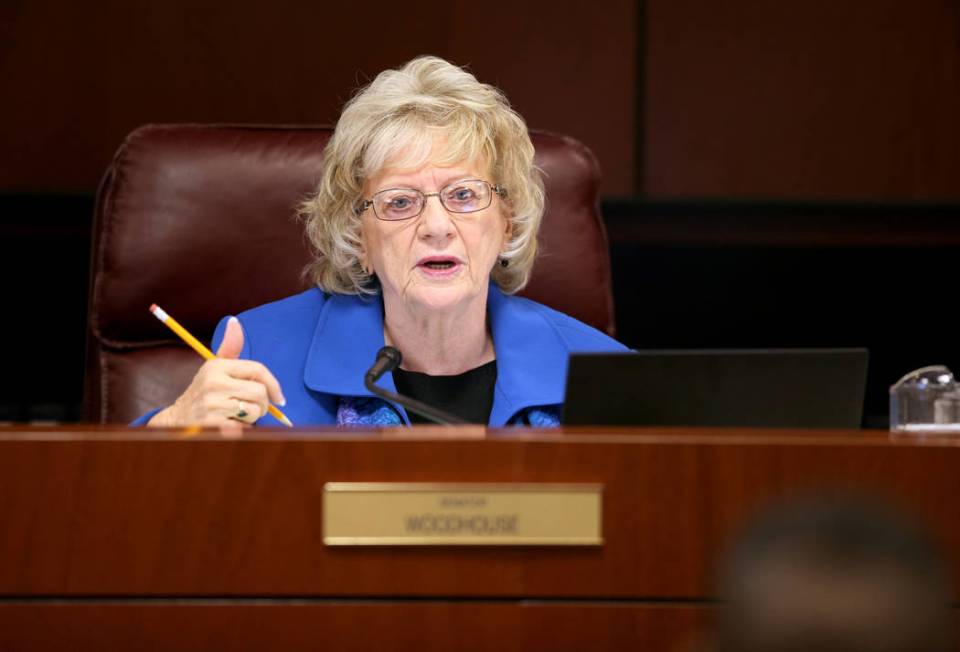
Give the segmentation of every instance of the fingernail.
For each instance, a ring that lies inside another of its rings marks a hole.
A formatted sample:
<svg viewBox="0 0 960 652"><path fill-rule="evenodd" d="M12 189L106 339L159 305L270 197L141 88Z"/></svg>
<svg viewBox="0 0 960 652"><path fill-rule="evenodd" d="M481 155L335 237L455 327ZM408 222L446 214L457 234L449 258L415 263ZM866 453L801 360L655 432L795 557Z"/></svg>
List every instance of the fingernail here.
<svg viewBox="0 0 960 652"><path fill-rule="evenodd" d="M234 316L230 316L228 320L228 323L238 323L238 319Z"/></svg>
<svg viewBox="0 0 960 652"><path fill-rule="evenodd" d="M281 394L279 398L279 400L277 404L278 405L282 407L286 405L286 401L285 397Z"/></svg>

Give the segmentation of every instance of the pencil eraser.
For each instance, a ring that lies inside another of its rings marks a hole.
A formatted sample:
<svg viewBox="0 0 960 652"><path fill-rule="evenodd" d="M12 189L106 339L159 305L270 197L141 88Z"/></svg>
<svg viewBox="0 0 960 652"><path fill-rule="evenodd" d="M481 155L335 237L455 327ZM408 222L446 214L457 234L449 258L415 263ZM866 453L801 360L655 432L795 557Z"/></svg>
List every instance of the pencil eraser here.
<svg viewBox="0 0 960 652"><path fill-rule="evenodd" d="M151 304L150 310L154 316L162 322L166 323L169 317L164 310L155 304Z"/></svg>

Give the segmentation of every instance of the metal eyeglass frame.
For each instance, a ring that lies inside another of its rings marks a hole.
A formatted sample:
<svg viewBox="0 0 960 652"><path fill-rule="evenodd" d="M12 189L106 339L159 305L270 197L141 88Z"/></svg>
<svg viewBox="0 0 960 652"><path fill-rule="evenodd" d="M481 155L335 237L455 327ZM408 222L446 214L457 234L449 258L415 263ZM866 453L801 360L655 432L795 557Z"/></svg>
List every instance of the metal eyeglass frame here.
<svg viewBox="0 0 960 652"><path fill-rule="evenodd" d="M426 208L427 200L431 197L437 197L444 209L451 213L458 214L467 214L484 210L492 204L492 198L494 193L504 199L507 195L507 189L499 184L494 185L484 179L462 179L446 185L436 192L426 193L414 188L389 188L378 191L369 199L365 199L354 209L357 217L374 205L373 198L382 193L400 190L408 190L420 194L423 198L420 210L417 214L408 217L396 219L381 218L374 207L374 212L376 218L382 221L388 221L392 222L409 220L420 216ZM468 181L485 183L492 191L488 204L482 207L467 211L459 211L450 209L443 201L441 194L448 187Z"/></svg>

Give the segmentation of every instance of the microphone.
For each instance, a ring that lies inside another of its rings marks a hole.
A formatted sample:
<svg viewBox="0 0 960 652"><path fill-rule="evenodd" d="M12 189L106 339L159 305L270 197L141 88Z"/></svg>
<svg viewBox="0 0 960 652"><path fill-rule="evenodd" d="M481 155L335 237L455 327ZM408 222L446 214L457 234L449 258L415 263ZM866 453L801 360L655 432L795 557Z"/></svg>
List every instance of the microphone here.
<svg viewBox="0 0 960 652"><path fill-rule="evenodd" d="M382 375L395 369L400 365L402 358L400 351L390 346L384 346L378 351L375 362L365 374L364 383L367 389L380 398L397 403L429 420L442 425L451 425L468 423L461 418L412 398L401 395L379 387L375 383Z"/></svg>
<svg viewBox="0 0 960 652"><path fill-rule="evenodd" d="M402 358L400 351L393 347L389 346L384 346L378 352L373 366L366 372L365 378L365 382L375 383L382 375L395 369L400 365Z"/></svg>

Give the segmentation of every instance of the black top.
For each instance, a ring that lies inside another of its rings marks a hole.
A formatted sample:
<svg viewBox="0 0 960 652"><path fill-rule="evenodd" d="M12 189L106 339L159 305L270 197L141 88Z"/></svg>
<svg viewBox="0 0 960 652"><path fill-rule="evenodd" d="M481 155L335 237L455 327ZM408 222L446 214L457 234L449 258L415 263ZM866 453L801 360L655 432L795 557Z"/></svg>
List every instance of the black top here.
<svg viewBox="0 0 960 652"><path fill-rule="evenodd" d="M451 376L433 376L422 373L409 371L398 368L393 371L394 382L399 393L458 416L470 423L487 424L492 407L494 388L497 375L496 360L459 374ZM414 412L407 410L411 423L433 423Z"/></svg>

